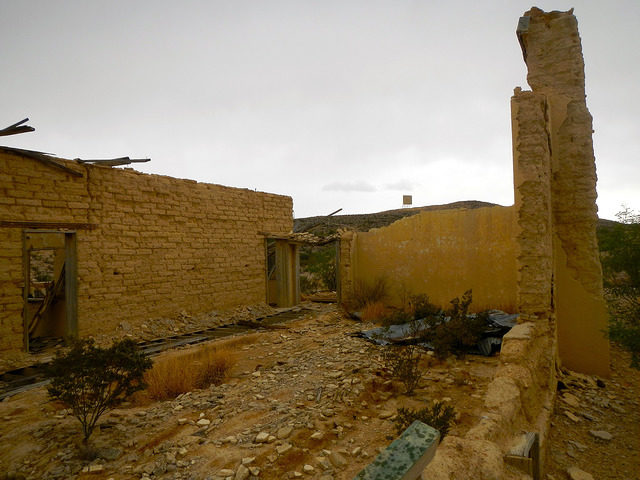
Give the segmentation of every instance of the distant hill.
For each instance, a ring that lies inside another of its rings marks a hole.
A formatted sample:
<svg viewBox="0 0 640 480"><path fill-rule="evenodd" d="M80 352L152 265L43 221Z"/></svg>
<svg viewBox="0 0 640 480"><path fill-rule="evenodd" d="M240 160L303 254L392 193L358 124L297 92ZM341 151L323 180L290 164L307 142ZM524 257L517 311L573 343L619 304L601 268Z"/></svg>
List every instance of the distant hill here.
<svg viewBox="0 0 640 480"><path fill-rule="evenodd" d="M334 233L340 228L361 231L367 231L373 228L379 228L390 224L400 219L414 215L424 211L456 209L471 209L495 206L497 204L472 200L470 201L460 201L447 204L408 208L404 208L368 214L340 215L335 215L330 217L324 216L319 216L296 219L294 221L294 232L309 231L314 234L320 236L325 236Z"/></svg>
<svg viewBox="0 0 640 480"><path fill-rule="evenodd" d="M424 211L456 209L472 209L486 207L497 206L497 204L480 201L470 200L468 201L460 201L447 204L398 209L368 214L362 214L306 217L294 220L294 232L300 232L309 231L318 236L326 236L336 232L339 228L360 231L367 231L373 228L378 228L386 226L400 219L414 215ZM604 219L598 219L598 230L610 228L618 222Z"/></svg>

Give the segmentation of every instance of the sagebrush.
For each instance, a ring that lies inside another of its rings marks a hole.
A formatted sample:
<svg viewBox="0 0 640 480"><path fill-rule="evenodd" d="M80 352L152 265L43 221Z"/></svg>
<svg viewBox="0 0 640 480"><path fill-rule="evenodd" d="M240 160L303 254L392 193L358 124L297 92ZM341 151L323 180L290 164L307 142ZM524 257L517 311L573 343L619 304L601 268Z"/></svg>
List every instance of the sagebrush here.
<svg viewBox="0 0 640 480"><path fill-rule="evenodd" d="M415 421L418 420L438 430L439 431L441 440L447 435L453 422L454 422L456 414L455 408L440 401L432 403L432 406L417 410L404 408L397 409L397 415L394 421L397 433L400 434Z"/></svg>
<svg viewBox="0 0 640 480"><path fill-rule="evenodd" d="M394 345L383 348L383 355L383 361L386 367L391 370L391 376L402 382L405 388L404 394L411 394L419 384L422 377L422 371L420 368L420 363L422 356L423 349L416 345Z"/></svg>
<svg viewBox="0 0 640 480"><path fill-rule="evenodd" d="M51 380L48 391L50 397L61 401L81 423L83 431L83 443L87 443L100 417L107 411L114 408L135 392L145 387L143 379L144 374L152 365L152 361L140 350L135 342L129 339L117 341L109 348L103 348L96 346L93 338L73 341L70 349L64 353L59 353L46 369Z"/></svg>
<svg viewBox="0 0 640 480"><path fill-rule="evenodd" d="M468 313L472 300L472 290L468 290L459 298L455 298L450 302L452 306L446 313L437 314L427 317L424 323L425 328L420 331L420 338L431 345L436 356L441 359L445 358L451 354L462 356L481 339L488 322L488 313L484 312L472 315Z"/></svg>

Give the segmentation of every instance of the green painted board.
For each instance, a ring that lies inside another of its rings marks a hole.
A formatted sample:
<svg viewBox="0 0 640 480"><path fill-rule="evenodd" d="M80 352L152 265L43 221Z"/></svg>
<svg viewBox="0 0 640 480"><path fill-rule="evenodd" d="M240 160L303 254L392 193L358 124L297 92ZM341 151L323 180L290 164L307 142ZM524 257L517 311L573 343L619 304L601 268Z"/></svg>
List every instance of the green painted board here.
<svg viewBox="0 0 640 480"><path fill-rule="evenodd" d="M439 431L419 421L415 421L395 440L382 452L377 456L375 460L356 475L353 480L415 480L420 476L422 471L434 456L440 437Z"/></svg>

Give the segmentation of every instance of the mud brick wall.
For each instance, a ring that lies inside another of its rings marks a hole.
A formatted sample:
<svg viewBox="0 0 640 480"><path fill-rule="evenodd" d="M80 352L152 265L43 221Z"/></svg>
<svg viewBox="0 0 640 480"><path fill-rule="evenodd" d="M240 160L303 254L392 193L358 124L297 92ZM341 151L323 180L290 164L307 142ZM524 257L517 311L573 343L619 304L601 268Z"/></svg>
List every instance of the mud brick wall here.
<svg viewBox="0 0 640 480"><path fill-rule="evenodd" d="M77 177L33 160L7 154L0 154L0 223L0 261L0 351L22 347L22 288L24 284L22 268L22 225L6 226L11 222L42 222L61 224L77 232L78 282L78 323L80 336L109 333L123 320L135 325L150 319L175 315L183 311L194 314L241 305L265 302L266 291L264 238L259 232L288 232L292 230L292 201L290 197L141 173L131 170L79 164L71 161L56 160L83 175Z"/></svg>

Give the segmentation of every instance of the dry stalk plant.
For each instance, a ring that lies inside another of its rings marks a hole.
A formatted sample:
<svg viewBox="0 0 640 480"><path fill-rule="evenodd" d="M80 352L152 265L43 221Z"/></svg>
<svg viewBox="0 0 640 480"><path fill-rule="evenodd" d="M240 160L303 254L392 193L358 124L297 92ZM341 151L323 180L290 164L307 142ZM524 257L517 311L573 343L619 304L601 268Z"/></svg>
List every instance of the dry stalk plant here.
<svg viewBox="0 0 640 480"><path fill-rule="evenodd" d="M214 347L202 347L192 352L174 354L157 360L152 369L145 374L145 381L148 386L145 393L153 400L161 400L172 399L183 393L223 383L235 361L234 356L229 349L218 349Z"/></svg>

